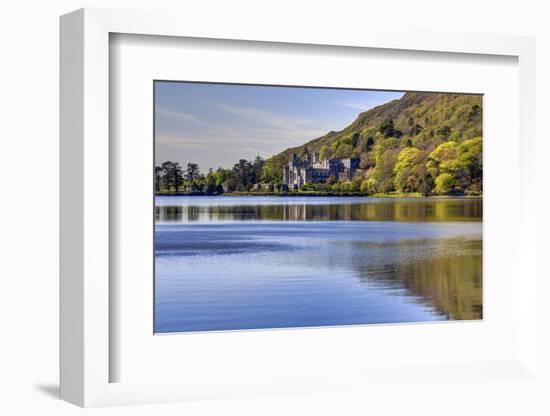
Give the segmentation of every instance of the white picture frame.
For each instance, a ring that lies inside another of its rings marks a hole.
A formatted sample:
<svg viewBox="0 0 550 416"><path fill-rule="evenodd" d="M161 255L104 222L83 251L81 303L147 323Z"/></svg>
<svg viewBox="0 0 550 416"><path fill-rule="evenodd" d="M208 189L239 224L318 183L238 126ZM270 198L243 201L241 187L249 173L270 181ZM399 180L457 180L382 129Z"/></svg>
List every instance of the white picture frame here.
<svg viewBox="0 0 550 416"><path fill-rule="evenodd" d="M110 346L114 337L111 312L117 308L110 293L116 290L109 278L114 264L109 251L112 222L109 191L112 165L109 154L110 118L110 79L109 70L110 34L121 34L210 39L309 45L330 45L337 48L363 48L457 54L505 56L517 58L519 71L518 138L530 144L519 149L518 208L517 274L521 269L522 275L517 294L518 343L515 355L505 360L462 363L442 362L438 365L419 363L416 377L428 379L444 370L451 376L478 382L474 375L479 371L508 379L522 380L536 375L536 273L536 218L527 211L535 193L528 175L535 162L535 41L528 37L457 33L442 33L371 29L328 35L321 29L305 33L282 30L278 25L235 29L230 23L213 27L173 14L95 9L83 9L61 17L61 357L61 398L84 407L189 400L199 398L234 397L269 394L334 391L342 388L341 379L351 377L359 383L372 384L388 382L395 377L406 378L407 371L391 368L370 369L368 374L344 368L332 370L331 377L320 379L314 374L299 377L286 371L275 377L237 379L233 373L221 373L214 379L196 371L183 381L113 382L110 367L119 359Z"/></svg>

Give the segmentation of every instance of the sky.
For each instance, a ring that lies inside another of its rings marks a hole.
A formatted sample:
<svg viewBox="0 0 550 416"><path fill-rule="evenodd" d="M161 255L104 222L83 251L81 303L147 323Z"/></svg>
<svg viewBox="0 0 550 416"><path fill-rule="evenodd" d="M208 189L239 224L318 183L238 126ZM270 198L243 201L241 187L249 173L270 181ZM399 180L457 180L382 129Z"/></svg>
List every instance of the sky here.
<svg viewBox="0 0 550 416"><path fill-rule="evenodd" d="M184 167L190 162L198 163L202 172L206 173L209 168L230 168L240 159L253 160L257 155L267 158L288 148L304 144L308 141L324 135L330 131L340 131L353 121L359 113L402 96L401 92L313 88L177 82L155 81L155 156L157 165L167 160L178 162Z"/></svg>

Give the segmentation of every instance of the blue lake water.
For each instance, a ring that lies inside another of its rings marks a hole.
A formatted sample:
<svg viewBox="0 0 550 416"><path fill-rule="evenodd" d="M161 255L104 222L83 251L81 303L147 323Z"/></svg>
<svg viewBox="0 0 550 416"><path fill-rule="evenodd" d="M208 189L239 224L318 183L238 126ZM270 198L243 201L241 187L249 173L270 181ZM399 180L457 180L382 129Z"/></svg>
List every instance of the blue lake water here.
<svg viewBox="0 0 550 416"><path fill-rule="evenodd" d="M406 199L315 197L168 197L156 197L155 270L155 333L387 323L421 322L445 320L482 319L482 200L467 198L416 198Z"/></svg>

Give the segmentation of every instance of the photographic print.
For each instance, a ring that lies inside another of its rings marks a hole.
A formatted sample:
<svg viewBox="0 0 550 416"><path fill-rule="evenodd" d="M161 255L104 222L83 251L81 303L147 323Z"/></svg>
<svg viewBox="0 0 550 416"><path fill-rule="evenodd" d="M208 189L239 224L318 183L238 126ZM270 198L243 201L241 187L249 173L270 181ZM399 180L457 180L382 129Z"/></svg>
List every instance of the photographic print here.
<svg viewBox="0 0 550 416"><path fill-rule="evenodd" d="M482 319L482 202L483 182L482 95L469 94L163 81L154 81L154 190L155 208L154 333L166 333L409 323Z"/></svg>

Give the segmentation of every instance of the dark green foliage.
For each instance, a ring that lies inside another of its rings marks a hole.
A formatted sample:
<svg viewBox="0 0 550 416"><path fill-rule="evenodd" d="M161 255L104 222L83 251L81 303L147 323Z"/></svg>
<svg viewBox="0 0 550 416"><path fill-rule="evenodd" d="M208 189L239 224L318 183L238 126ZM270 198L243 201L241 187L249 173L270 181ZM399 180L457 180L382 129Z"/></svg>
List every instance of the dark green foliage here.
<svg viewBox="0 0 550 416"><path fill-rule="evenodd" d="M188 163L185 176L182 175L179 164L171 162L165 162L159 167L155 167L155 191L158 193L173 193L177 192L205 194L210 195L220 194L224 192L233 192L237 191L246 192L251 190L253 186L263 181L265 167L270 165L265 162L259 155L253 162L242 159L235 164L232 169L224 169L220 167L214 172L211 168L206 176L200 174L200 167L194 163ZM278 175L269 176L269 182L273 184L278 181Z"/></svg>
<svg viewBox="0 0 550 416"><path fill-rule="evenodd" d="M200 169L197 163L189 163L188 162L185 176L185 180L192 181L200 176Z"/></svg>
<svg viewBox="0 0 550 416"><path fill-rule="evenodd" d="M163 190L170 192L177 192L178 188L183 184L183 177L181 168L179 164L180 163L168 161L159 166L155 167L155 189L159 192Z"/></svg>
<svg viewBox="0 0 550 416"><path fill-rule="evenodd" d="M423 130L423 126L422 126L419 124L414 124L410 129L408 135L412 137L417 135Z"/></svg>
<svg viewBox="0 0 550 416"><path fill-rule="evenodd" d="M372 136L370 136L367 138L366 147L366 152L370 151L371 150L373 145L374 145L374 140Z"/></svg>
<svg viewBox="0 0 550 416"><path fill-rule="evenodd" d="M452 130L449 126L446 125L437 131L437 134L441 136L442 138L442 139L446 140L450 137Z"/></svg>
<svg viewBox="0 0 550 416"><path fill-rule="evenodd" d="M395 128L393 119L389 118L391 119L386 120L379 128L380 133L382 133L384 137L388 138L389 137L395 137L399 138L403 135L402 131L399 130Z"/></svg>
<svg viewBox="0 0 550 416"><path fill-rule="evenodd" d="M158 193L161 191L161 183L163 172L163 171L162 167L158 166L155 166L154 171L154 180L155 192Z"/></svg>
<svg viewBox="0 0 550 416"><path fill-rule="evenodd" d="M477 104L474 104L471 108L469 114L469 121L473 123L478 122L481 120L482 112L481 106Z"/></svg>
<svg viewBox="0 0 550 416"><path fill-rule="evenodd" d="M254 172L252 163L244 159L240 159L234 166L232 170L233 172L232 176L235 180L237 184L237 190L242 191L247 191L250 184L254 184Z"/></svg>
<svg viewBox="0 0 550 416"><path fill-rule="evenodd" d="M355 132L352 137L351 141L351 145L354 149L356 147L358 142L360 138L360 134L357 132Z"/></svg>

